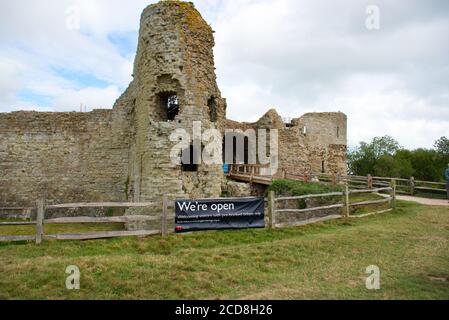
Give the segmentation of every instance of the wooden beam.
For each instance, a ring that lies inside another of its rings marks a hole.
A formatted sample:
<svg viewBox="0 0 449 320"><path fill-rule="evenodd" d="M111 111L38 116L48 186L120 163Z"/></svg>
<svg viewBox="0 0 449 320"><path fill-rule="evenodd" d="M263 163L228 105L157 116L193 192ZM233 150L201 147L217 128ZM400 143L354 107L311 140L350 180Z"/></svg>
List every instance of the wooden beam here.
<svg viewBox="0 0 449 320"><path fill-rule="evenodd" d="M275 193L274 191L270 191L269 193L268 204L268 211L269 223L269 227L270 229L274 229L276 227L275 223L276 217L276 210Z"/></svg>
<svg viewBox="0 0 449 320"><path fill-rule="evenodd" d="M369 213L358 215L354 215L349 218L362 218L374 215L379 214L385 213L393 211L394 210L390 208L390 209L383 210Z"/></svg>
<svg viewBox="0 0 449 320"><path fill-rule="evenodd" d="M49 219L44 220L44 224L77 224L98 223L126 223L130 221L139 220L144 220L153 221L160 220L158 216L133 215L132 215L130 216L104 217L68 217Z"/></svg>
<svg viewBox="0 0 449 320"><path fill-rule="evenodd" d="M396 184L397 186L396 180L392 180L391 183L391 187L392 189L390 193L391 203L391 208L394 209L396 208L396 188L397 190Z"/></svg>
<svg viewBox="0 0 449 320"><path fill-rule="evenodd" d="M20 222L14 221L16 222L0 222L0 226L12 226L29 225L36 225L36 224L35 220L34 222Z"/></svg>
<svg viewBox="0 0 449 320"><path fill-rule="evenodd" d="M414 189L417 190L431 191L446 192L446 189L433 188L427 187L416 187L416 185Z"/></svg>
<svg viewBox="0 0 449 320"><path fill-rule="evenodd" d="M315 194L299 196L288 197L284 197L276 198L276 201L280 201L297 200L312 198L326 197L337 196L342 196L343 193L341 192L332 192L334 193Z"/></svg>
<svg viewBox="0 0 449 320"><path fill-rule="evenodd" d="M115 207L122 208L145 207L153 207L161 204L159 203L161 202L142 202L136 203L116 202L104 202L100 203L76 203L66 204L48 205L47 208L50 209L76 208L107 208L107 207L111 208Z"/></svg>
<svg viewBox="0 0 449 320"><path fill-rule="evenodd" d="M42 237L44 233L43 224L43 222L45 214L45 199L41 199L37 201L37 209L36 228L36 235L35 240L38 245L42 243Z"/></svg>
<svg viewBox="0 0 449 320"><path fill-rule="evenodd" d="M362 202L350 203L349 205L350 207L359 206L369 205L376 204L380 204L389 202L393 199L390 197L387 198L379 200L366 201Z"/></svg>
<svg viewBox="0 0 449 320"><path fill-rule="evenodd" d="M67 234L45 235L43 239L50 240L85 240L104 239L120 237L138 236L141 237L154 235L161 234L161 230L156 230L148 231L143 230L139 231L112 231L91 233L81 234Z"/></svg>
<svg viewBox="0 0 449 320"><path fill-rule="evenodd" d="M168 220L167 216L168 214L167 201L168 203L167 197L168 196L164 195L163 200L162 212L161 221L161 228L162 236L165 237L168 235Z"/></svg>
<svg viewBox="0 0 449 320"><path fill-rule="evenodd" d="M352 194L369 193L377 193L383 191L390 191L393 189L390 187L387 187L383 188L379 188L367 190L350 190L349 193Z"/></svg>
<svg viewBox="0 0 449 320"><path fill-rule="evenodd" d="M348 218L350 215L349 197L350 193L349 188L347 183L346 182L343 194L343 212L345 217Z"/></svg>
<svg viewBox="0 0 449 320"><path fill-rule="evenodd" d="M343 204L337 204L333 205L318 207L303 209L282 209L276 210L276 213L301 213L315 211L331 209L338 208L342 208L343 206Z"/></svg>
<svg viewBox="0 0 449 320"><path fill-rule="evenodd" d="M444 186L447 184L443 182L433 182L427 181L415 180L415 183L423 184L427 184L440 185Z"/></svg>
<svg viewBox="0 0 449 320"><path fill-rule="evenodd" d="M302 221L297 222L287 223L276 224L276 227L279 228L291 227L304 226L310 224L327 221L332 220L339 219L342 217L339 215L329 215L329 216L318 218L312 218Z"/></svg>
<svg viewBox="0 0 449 320"><path fill-rule="evenodd" d="M35 236L31 236L27 235L25 236L0 236L0 242L11 242L28 241L33 241L35 240Z"/></svg>

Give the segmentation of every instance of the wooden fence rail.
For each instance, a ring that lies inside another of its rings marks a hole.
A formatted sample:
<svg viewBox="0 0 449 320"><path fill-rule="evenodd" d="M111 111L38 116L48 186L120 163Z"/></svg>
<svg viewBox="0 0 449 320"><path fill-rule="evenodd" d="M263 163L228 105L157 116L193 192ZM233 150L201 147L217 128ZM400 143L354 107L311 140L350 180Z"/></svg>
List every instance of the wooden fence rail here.
<svg viewBox="0 0 449 320"><path fill-rule="evenodd" d="M169 202L165 196L162 201L157 201L141 203L83 203L46 205L44 199L36 202L36 221L22 221L0 222L0 226L35 225L35 235L17 236L0 236L0 241L34 241L39 245L45 240L82 240L101 239L132 236L145 236L158 235L167 236L170 232L168 226L168 219L175 219L174 215L168 215L168 208L174 206L174 202ZM314 194L290 197L275 197L274 191L269 193L268 201L268 228L281 228L289 226L299 226L317 222L341 218L361 217L391 210L395 207L396 191L396 182L392 179L390 187L376 188L360 190L349 190L347 183L342 192L333 192L322 194ZM54 224L80 224L91 223L95 224L112 223L128 223L136 220L143 221L160 221L160 229L154 230L124 231L108 231L78 234L45 234L44 226ZM107 217L68 217L45 219L45 213L47 209L85 208L106 208L110 207L123 208L135 208L158 207L161 206L161 216L147 216L143 215ZM338 197L338 203L317 207L301 209L294 208L290 209L278 208L278 203L284 201L312 199ZM335 209L340 209L340 214L331 214L323 217L311 218L304 220L285 223L277 223L277 216L288 213L298 214ZM350 194L390 192L390 196L384 199L350 203ZM350 208L381 204L390 203L390 209L354 216L350 215Z"/></svg>
<svg viewBox="0 0 449 320"><path fill-rule="evenodd" d="M316 194L288 197L276 197L274 191L270 191L268 200L269 204L268 211L268 226L273 229L278 228L291 227L305 225L323 221L344 218L358 218L391 211L395 208L396 194L396 184L393 180L390 187L373 189L355 190L349 190L348 185L345 185L343 192L336 192L320 194ZM310 199L313 198L326 198L328 197L340 197L341 200L337 203L323 206L301 209L294 208L284 209L277 208L277 203L285 201ZM327 210L331 210L332 209L341 209L340 214L332 214L322 217L307 218L304 220L281 223L277 223L278 217L283 214L287 213L298 214ZM349 199L351 194L371 193L377 193L383 191L387 191L391 194L384 199L356 202L351 203ZM379 211L374 211L359 215L350 215L350 207L359 207L383 204L385 203L390 203L389 208Z"/></svg>
<svg viewBox="0 0 449 320"><path fill-rule="evenodd" d="M169 203L165 196L162 201L158 201L137 203L113 202L91 203L74 203L68 204L46 205L45 200L41 199L36 202L36 221L22 221L0 222L0 226L8 226L35 225L35 235L19 236L0 236L0 242L27 241L35 240L36 244L41 244L43 240L82 240L101 239L131 236L147 236L159 234L163 236L167 236L169 232L168 227L168 218L174 218L174 215L168 215L168 208L174 206L174 203ZM44 226L52 224L91 224L124 223L135 221L161 221L161 228L156 230L120 231L109 231L88 233L76 234L57 234L49 235L44 233ZM83 216L77 217L69 217L45 219L45 212L49 209L66 209L89 208L152 208L161 206L161 216L132 215L128 216L104 217L87 217ZM21 208L8 208L10 211L23 209Z"/></svg>
<svg viewBox="0 0 449 320"><path fill-rule="evenodd" d="M307 182L311 182L315 181L323 183L336 185L338 184L347 183L351 189L368 189L389 187L392 181L396 181L397 194L415 195L417 191L439 193L446 193L445 182L436 182L416 180L412 176L408 179L388 177L381 177L369 175L365 176L351 175L342 175L323 173L306 173L302 174L289 172L283 169L278 170L275 175L264 175L260 173L269 168L266 166L243 164L234 164L230 166L230 176L237 180L267 185L270 185L275 178L282 179L292 179Z"/></svg>

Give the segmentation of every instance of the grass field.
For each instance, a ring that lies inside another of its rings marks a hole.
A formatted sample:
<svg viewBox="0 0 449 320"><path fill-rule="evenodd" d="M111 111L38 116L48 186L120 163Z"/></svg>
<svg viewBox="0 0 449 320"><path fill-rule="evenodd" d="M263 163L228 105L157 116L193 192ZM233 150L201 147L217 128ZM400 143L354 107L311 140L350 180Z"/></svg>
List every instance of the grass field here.
<svg viewBox="0 0 449 320"><path fill-rule="evenodd" d="M391 213L355 220L341 220L299 228L276 230L252 230L196 233L184 235L173 235L165 239L154 237L144 239L132 238L79 242L45 242L40 247L30 243L0 244L0 299L241 299L449 299L449 209L444 207L431 207L399 202L397 210ZM65 270L68 265L77 265L81 271L81 288L78 292L65 289ZM365 289L365 268L370 265L378 265L381 271L381 289L376 291ZM56 229L52 232L67 232L80 231L78 226L49 226ZM90 231L98 226L83 226ZM12 233L2 228L2 233Z"/></svg>

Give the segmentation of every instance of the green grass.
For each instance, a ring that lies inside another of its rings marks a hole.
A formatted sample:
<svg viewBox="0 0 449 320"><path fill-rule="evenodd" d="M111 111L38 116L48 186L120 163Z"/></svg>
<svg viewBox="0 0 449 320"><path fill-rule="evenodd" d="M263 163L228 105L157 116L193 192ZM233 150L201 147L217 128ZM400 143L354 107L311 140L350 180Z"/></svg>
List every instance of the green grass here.
<svg viewBox="0 0 449 320"><path fill-rule="evenodd" d="M267 193L270 191L274 191L277 197L301 196L311 194L318 194L336 192L341 192L343 187L339 186L327 185L319 183L309 183L296 180L281 179L279 180L275 180L267 189ZM389 205L388 203L384 204L379 204L357 207L350 207L351 215L358 215L388 209ZM376 194L368 193L362 194L351 194L349 199L351 203L383 199L383 197ZM324 206L343 202L341 196L333 196L331 197L326 197L315 199L315 206ZM291 201L287 206L293 209L297 208L302 209L306 208L306 204L305 200L298 200L295 205L295 201Z"/></svg>
<svg viewBox="0 0 449 320"><path fill-rule="evenodd" d="M342 190L340 186L335 186L316 183L304 182L296 180L284 179L280 179L278 180L274 180L272 184L268 187L266 193L274 191L276 195L276 197L283 196L287 197L292 196L298 196L314 194L319 194L335 192L341 192ZM326 205L334 203L341 201L341 197L327 197L320 199L315 199L318 205ZM297 201L297 207L301 209L306 208L306 201L302 199Z"/></svg>
<svg viewBox="0 0 449 320"><path fill-rule="evenodd" d="M267 191L275 191L276 194L281 194L285 195L298 196L310 194L316 194L342 191L342 188L339 186L335 186L318 183L302 182L302 181L286 179L281 179L277 180L274 180L272 184L268 187Z"/></svg>
<svg viewBox="0 0 449 320"><path fill-rule="evenodd" d="M45 234L60 234L83 233L87 232L124 230L124 227L122 223L113 223L109 224L86 224L82 225L76 224L67 224L61 225L57 224L51 225L45 225ZM0 236L13 235L34 235L36 230L34 225L25 225L23 226L0 226ZM8 221L6 220L0 220L3 221Z"/></svg>
<svg viewBox="0 0 449 320"><path fill-rule="evenodd" d="M449 299L449 209L444 207L430 207L398 201L398 208L394 212L355 220L341 220L304 227L278 230L251 230L195 233L168 237L132 238L93 241L45 242L40 247L30 243L0 244L0 298L5 299L364 299ZM65 287L65 270L68 265L77 265L81 271L81 291L68 291ZM381 272L381 290L371 291L365 288L365 268L370 265L379 265Z"/></svg>

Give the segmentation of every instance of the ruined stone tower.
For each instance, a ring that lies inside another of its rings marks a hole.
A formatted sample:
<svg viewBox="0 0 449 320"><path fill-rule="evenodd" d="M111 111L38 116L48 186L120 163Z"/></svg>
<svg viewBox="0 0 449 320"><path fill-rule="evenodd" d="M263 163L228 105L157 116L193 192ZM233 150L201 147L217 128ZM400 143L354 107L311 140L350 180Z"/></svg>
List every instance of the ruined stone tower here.
<svg viewBox="0 0 449 320"><path fill-rule="evenodd" d="M168 136L177 128L182 128L192 135L192 121L200 121L203 129L220 128L225 118L225 102L222 98L216 82L213 53L214 39L212 30L191 3L176 1L163 1L146 8L142 13L137 54L134 66L134 80L124 95L129 104L124 106L119 104L115 108L128 108L134 117L132 123L135 135L131 141L129 192L137 202L167 194L175 196L198 195L220 196L222 173L219 166L208 166L201 164L191 170L185 170L173 164L170 159L170 150L173 145Z"/></svg>
<svg viewBox="0 0 449 320"><path fill-rule="evenodd" d="M279 173L283 170L296 174L324 172L329 173L346 174L347 119L343 113L309 113L286 124L275 110L271 110L255 123L241 123L226 119L226 104L217 86L213 55L214 39L212 30L191 3L176 1L163 1L146 7L142 15L132 82L111 110L95 110L89 113L71 112L16 112L0 114L0 207L32 206L38 198L45 197L48 203L129 201L141 201L160 199L164 194L173 199L219 197L224 177L222 165L174 163L171 158L172 146L179 144L170 137L178 129L183 129L194 139L183 147L189 157L191 151L200 151L209 141L199 141L192 128L200 121L202 131L215 128L223 135L225 129L239 129L246 136L246 130L275 129L279 131Z"/></svg>

